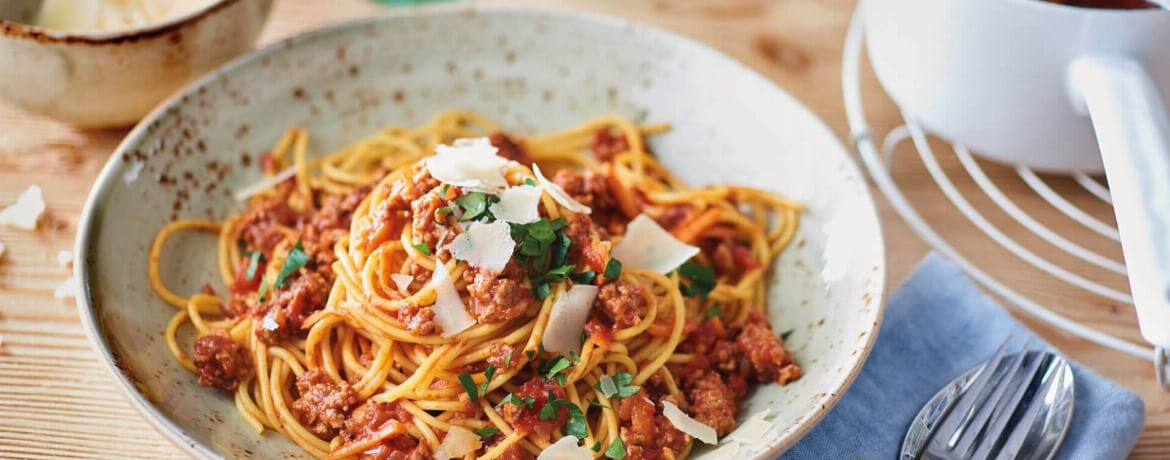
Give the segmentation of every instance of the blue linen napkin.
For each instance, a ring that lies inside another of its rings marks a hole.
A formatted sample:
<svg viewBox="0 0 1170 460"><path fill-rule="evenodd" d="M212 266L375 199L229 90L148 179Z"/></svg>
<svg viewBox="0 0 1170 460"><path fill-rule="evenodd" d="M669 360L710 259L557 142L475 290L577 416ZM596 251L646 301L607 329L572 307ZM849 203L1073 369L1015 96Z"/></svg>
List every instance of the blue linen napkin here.
<svg viewBox="0 0 1170 460"><path fill-rule="evenodd" d="M922 405L946 383L989 358L1010 333L1017 342L1024 338L1040 339L974 286L955 265L932 252L889 298L881 330L867 363L852 386L826 418L790 450L779 456L781 460L825 459L860 460L896 460L906 430ZM1074 362L1070 362L1074 372L1076 400L1072 425L1055 458L1063 460L1104 460L1125 458L1144 426L1144 406L1142 400L1131 391Z"/></svg>

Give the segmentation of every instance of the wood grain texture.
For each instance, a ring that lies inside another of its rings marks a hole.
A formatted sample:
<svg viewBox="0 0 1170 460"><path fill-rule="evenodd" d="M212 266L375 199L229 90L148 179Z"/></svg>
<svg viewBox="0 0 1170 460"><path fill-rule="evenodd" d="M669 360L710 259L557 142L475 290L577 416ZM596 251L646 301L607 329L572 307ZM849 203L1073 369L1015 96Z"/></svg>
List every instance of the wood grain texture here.
<svg viewBox="0 0 1170 460"><path fill-rule="evenodd" d="M0 262L0 458L182 458L182 454L148 426L127 403L94 358L79 327L74 303L54 300L53 290L70 272L56 263L56 252L71 249L76 222L89 187L125 130L81 131L0 105L0 205L8 204L30 184L42 185L49 210L43 226L37 233L0 228L0 239L10 251ZM648 0L495 0L483 2L578 8L626 17L654 24L707 43L763 73L817 113L843 139L847 133L840 84L841 49L855 0ZM945 238L963 249L980 266L1026 295L1078 321L1140 343L1132 308L1085 292L1038 271L996 245L958 213L927 173L912 148L901 146L893 164L892 175L928 221L947 223L938 228ZM1147 403L1147 427L1131 457L1142 459L1170 458L1170 397L1157 386L1149 363L1092 345L1025 317L1023 321L1077 360L1137 391ZM1126 293L1125 278L1083 262L1042 241L995 207L963 171L952 153L939 154L941 165L976 209L1010 237L1044 258ZM1120 262L1119 245L1069 220L1033 193L1011 168L981 162L990 178L1022 208L1030 210L1037 219L1077 243ZM330 22L377 13L379 7L365 0L306 1L280 0L260 41L264 44ZM891 288L912 269L928 250L883 199L877 199L886 238ZM872 74L862 75L868 118L880 137L902 122L895 106L884 96ZM1110 207L1093 199L1069 178L1044 178L1049 185L1082 204L1086 212L1103 221L1112 223ZM109 434L108 426L119 426L117 438Z"/></svg>

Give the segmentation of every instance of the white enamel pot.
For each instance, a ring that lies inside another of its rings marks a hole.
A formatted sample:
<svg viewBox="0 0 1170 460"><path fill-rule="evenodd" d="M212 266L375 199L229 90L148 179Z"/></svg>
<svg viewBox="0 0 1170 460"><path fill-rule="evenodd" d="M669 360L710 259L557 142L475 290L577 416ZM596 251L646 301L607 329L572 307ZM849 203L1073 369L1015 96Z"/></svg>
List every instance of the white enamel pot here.
<svg viewBox="0 0 1170 460"><path fill-rule="evenodd" d="M1159 347L1170 348L1170 125L1165 95L1170 95L1170 11L1158 9L1120 10L1079 8L1033 0L865 0L863 5L869 56L879 81L907 115L931 132L991 159L1050 172L1105 172L1109 182L1135 304L1144 338Z"/></svg>

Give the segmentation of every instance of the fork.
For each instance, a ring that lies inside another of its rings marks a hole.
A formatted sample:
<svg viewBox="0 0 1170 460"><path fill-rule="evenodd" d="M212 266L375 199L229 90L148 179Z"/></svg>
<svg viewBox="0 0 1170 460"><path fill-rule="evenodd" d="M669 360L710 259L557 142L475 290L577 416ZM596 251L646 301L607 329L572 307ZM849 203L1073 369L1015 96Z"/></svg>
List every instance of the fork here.
<svg viewBox="0 0 1170 460"><path fill-rule="evenodd" d="M1063 366L1063 358L1032 348L1031 341L1026 342L1021 352L1007 353L1011 340L1010 336L979 370L974 382L948 407L944 407L941 415L927 435L927 442L920 458L935 460L998 459L1025 458L1037 446L1036 433L1043 434L1046 430L1033 427L1050 410L1054 401L1045 401L1054 384L1064 384L1060 371Z"/></svg>

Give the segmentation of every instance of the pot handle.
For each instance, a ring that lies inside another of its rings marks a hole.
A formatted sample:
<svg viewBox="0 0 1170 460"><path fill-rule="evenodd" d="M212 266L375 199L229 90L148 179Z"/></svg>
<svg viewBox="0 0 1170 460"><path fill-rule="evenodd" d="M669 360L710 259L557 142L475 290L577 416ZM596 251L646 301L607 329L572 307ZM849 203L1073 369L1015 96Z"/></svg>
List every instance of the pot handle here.
<svg viewBox="0 0 1170 460"><path fill-rule="evenodd" d="M1091 118L1102 156L1113 202L1131 289L1142 336L1162 351L1170 348L1170 121L1165 103L1151 77L1138 61L1125 56L1088 55L1075 59L1069 70L1070 91L1077 106Z"/></svg>

